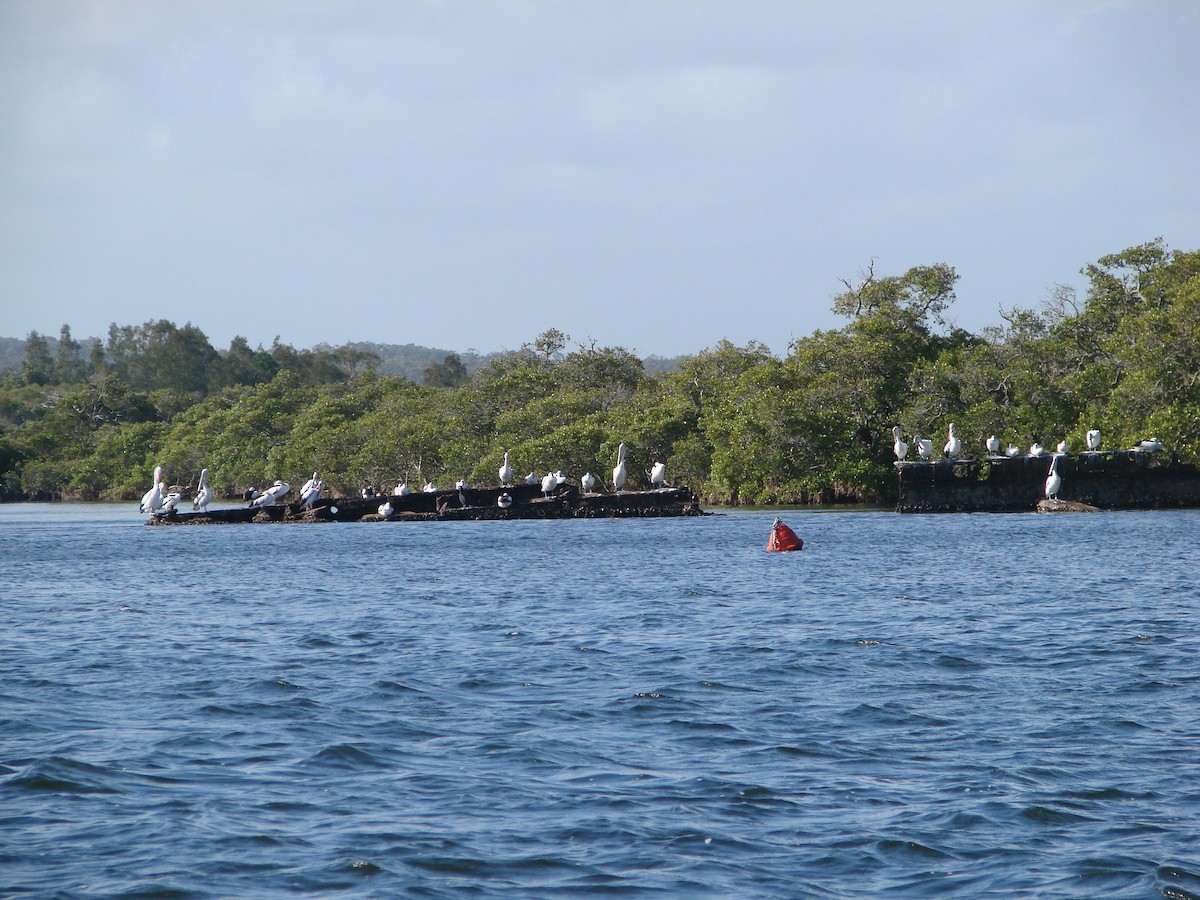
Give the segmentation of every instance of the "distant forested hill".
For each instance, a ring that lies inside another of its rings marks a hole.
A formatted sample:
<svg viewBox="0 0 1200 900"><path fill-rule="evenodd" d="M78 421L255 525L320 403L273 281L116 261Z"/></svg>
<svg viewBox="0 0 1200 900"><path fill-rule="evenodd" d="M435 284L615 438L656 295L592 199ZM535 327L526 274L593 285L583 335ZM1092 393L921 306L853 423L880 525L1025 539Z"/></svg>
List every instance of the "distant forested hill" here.
<svg viewBox="0 0 1200 900"><path fill-rule="evenodd" d="M417 383L422 383L426 368L443 361L449 355L456 354L470 374L488 363L496 354L481 355L477 353L455 351L412 344L395 345L370 342L352 342L345 345L351 349L376 355L381 361L378 371L384 374L403 376ZM327 344L319 344L313 349L331 351L333 347Z"/></svg>
<svg viewBox="0 0 1200 900"><path fill-rule="evenodd" d="M422 383L426 369L432 365L443 362L448 355L456 354L465 367L467 374L472 374L489 363L498 353L481 354L473 352L462 352L411 344L396 345L367 342L354 342L343 345L354 350L375 354L381 361L379 372L405 377L417 383ZM19 369L25 355L25 338L0 337L0 372ZM651 374L673 371L678 368L684 357L670 357L650 356L643 360L646 373ZM46 334L47 347L52 354L57 353L58 340ZM323 342L312 349L330 352L337 349ZM82 342L87 347L97 338L90 338Z"/></svg>

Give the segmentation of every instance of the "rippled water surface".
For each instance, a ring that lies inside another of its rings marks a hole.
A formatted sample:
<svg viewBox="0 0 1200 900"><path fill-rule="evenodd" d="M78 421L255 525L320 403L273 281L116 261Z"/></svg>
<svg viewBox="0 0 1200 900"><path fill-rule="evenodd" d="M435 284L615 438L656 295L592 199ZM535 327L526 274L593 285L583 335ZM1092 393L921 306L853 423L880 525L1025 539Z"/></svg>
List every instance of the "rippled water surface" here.
<svg viewBox="0 0 1200 900"><path fill-rule="evenodd" d="M892 513L796 512L784 517L808 542L802 553L765 554L770 512L682 520L288 525L146 528L133 506L0 506L0 894L57 897L260 897L333 894L368 897L975 897L979 896L1200 898L1200 512L904 517Z"/></svg>

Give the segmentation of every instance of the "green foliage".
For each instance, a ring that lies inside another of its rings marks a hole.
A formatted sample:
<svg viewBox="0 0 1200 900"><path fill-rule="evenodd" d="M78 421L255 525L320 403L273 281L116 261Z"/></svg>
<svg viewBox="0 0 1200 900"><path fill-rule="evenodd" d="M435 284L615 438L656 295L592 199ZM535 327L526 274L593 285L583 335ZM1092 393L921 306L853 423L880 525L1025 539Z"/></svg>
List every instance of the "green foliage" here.
<svg viewBox="0 0 1200 900"><path fill-rule="evenodd" d="M932 438L939 450L953 422L969 455L978 455L990 433L1024 448L1035 440L1051 447L1065 436L1081 448L1087 428L1101 427L1107 447L1126 446L1154 435L1183 460L1200 461L1200 252L1172 252L1159 239L1089 264L1084 298L1062 286L1037 310L1002 310L1003 324L973 335L946 325L958 275L948 264L915 267L898 276L878 276L871 267L833 300L846 325L795 340L781 359L757 341L740 347L726 341L649 375L642 360L623 348L576 345L554 328L518 349L485 358L447 353L421 364L425 384L378 372L380 359L369 344L301 351L279 343L254 349L240 336L224 352L213 349L198 328L161 321L111 329L106 345L80 346L65 325L57 340L30 333L21 367L0 382L0 496L135 499L148 487L154 465L164 465L168 483L191 489L206 466L219 497L282 479L297 486L318 470L333 492L355 495L365 485L388 490L400 481L493 483L505 450L519 475L563 469L576 479L589 470L607 484L620 442L628 447L629 488L647 487L653 462L666 463L669 482L687 484L710 502L757 503L889 501L896 493L890 427Z"/></svg>
<svg viewBox="0 0 1200 900"><path fill-rule="evenodd" d="M440 387L458 387L467 378L467 370L460 357L453 352L445 356L441 363L432 363L423 371L425 385Z"/></svg>

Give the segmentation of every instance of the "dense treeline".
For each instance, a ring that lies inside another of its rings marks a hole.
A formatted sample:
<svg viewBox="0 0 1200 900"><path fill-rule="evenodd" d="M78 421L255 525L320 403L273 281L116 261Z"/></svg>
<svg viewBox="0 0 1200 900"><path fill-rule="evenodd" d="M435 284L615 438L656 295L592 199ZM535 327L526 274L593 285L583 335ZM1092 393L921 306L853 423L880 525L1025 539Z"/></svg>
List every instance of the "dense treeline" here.
<svg viewBox="0 0 1200 900"><path fill-rule="evenodd" d="M680 361L673 371L648 373L639 357L622 348L573 345L561 331L549 330L519 350L496 354L471 372L453 353L424 369L423 383L378 372L378 358L353 346L304 352L280 345L252 351L242 338L218 353L198 328L162 322L111 329L106 344L76 345L65 325L53 353L45 339L31 333L22 365L0 387L0 478L6 498L133 499L145 491L154 465L164 465L169 481L188 488L206 466L219 497L280 478L297 485L318 469L333 490L354 494L364 485L390 489L398 480L492 483L505 450L521 473L562 469L577 477L587 470L607 478L620 441L629 445L631 486L645 485L653 461L665 460L671 481L688 484L710 503L889 502L896 496L890 428L939 438L954 421L968 451L980 452L988 434L1025 448L1035 440L1051 447L1066 436L1079 449L1087 428L1100 427L1110 448L1154 435L1183 460L1200 461L1200 252L1171 251L1159 239L1087 265L1086 297L1062 287L1039 309L1002 309L1002 323L976 335L947 325L943 316L955 299L956 272L946 264L916 267L899 276L862 272L833 301L846 326L795 340L781 358L756 342L741 347L725 342Z"/></svg>

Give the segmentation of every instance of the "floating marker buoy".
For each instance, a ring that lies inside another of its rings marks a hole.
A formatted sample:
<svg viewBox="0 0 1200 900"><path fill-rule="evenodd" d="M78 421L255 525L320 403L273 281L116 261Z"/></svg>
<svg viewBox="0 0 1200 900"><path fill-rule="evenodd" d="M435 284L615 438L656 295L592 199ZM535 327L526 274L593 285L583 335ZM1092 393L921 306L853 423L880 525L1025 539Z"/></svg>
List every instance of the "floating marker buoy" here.
<svg viewBox="0 0 1200 900"><path fill-rule="evenodd" d="M799 550L803 549L803 541L791 528L784 524L780 518L776 518L772 525L772 530L766 548L767 552L782 552Z"/></svg>

